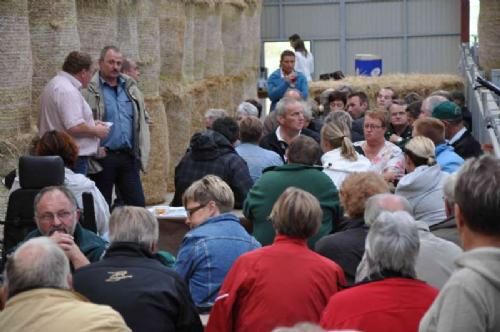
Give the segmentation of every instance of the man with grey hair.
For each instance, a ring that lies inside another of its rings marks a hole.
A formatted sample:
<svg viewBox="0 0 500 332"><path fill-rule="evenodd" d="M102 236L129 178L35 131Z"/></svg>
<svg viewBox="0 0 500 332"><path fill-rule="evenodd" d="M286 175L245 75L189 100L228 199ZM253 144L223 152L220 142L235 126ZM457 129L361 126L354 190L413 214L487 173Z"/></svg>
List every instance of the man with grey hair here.
<svg viewBox="0 0 500 332"><path fill-rule="evenodd" d="M415 331L421 318L432 303L438 292L437 290L416 278L415 265L419 249L419 236L417 228L412 216L404 211L389 212L385 211L379 214L373 223L367 235L365 252L367 272L365 282L354 286L332 296L322 316L321 324L324 329L358 329L362 331L379 330L382 325L384 331Z"/></svg>
<svg viewBox="0 0 500 332"><path fill-rule="evenodd" d="M440 238L431 233L427 224L421 221L415 221L418 231L420 242L420 248L415 267L418 278L439 289L441 289L450 276L454 269L453 262L460 255L462 251L458 246L451 242ZM395 212L396 211L405 211L411 214L412 209L409 203L404 197L391 194L379 194L367 199L365 210L365 223L370 227L381 213L385 211ZM367 265L367 259L365 255L358 267L356 275L356 281L361 281L368 276Z"/></svg>
<svg viewBox="0 0 500 332"><path fill-rule="evenodd" d="M144 208L128 206L116 208L111 215L110 224L110 236L111 244L102 261L87 266L77 271L74 275L74 288L95 303L110 305L121 314L133 331L202 331L202 326L186 285L174 271L161 264L156 258L159 232L158 222L154 216Z"/></svg>
<svg viewBox="0 0 500 332"><path fill-rule="evenodd" d="M291 141L296 137L302 134L310 137L314 139L319 143L319 135L310 130L305 132L304 127L305 122L304 111L306 106L305 102L287 97L285 97L278 102L276 108L276 115L279 125L276 130L263 137L260 143L261 147L275 152L281 157L283 161L286 161L286 152Z"/></svg>
<svg viewBox="0 0 500 332"><path fill-rule="evenodd" d="M245 118L249 116L259 117L259 113L257 107L252 104L248 102L244 101L238 105L236 112L236 120L238 123Z"/></svg>
<svg viewBox="0 0 500 332"><path fill-rule="evenodd" d="M5 286L8 298L4 311L0 312L0 328L4 331L14 332L19 331L44 331L59 332L71 330L75 332L94 331L114 331L119 332L130 331L120 315L108 306L92 304L71 291L71 276L69 262L64 252L54 242L44 236L26 241L8 259L5 271Z"/></svg>
<svg viewBox="0 0 500 332"><path fill-rule="evenodd" d="M454 196L454 192L457 179L457 173L453 173L447 177L443 185L443 190L445 206L446 219L440 222L429 227L431 232L437 236L444 239L452 242L460 246L460 241L459 237L455 218L454 213L454 207L455 201Z"/></svg>
<svg viewBox="0 0 500 332"><path fill-rule="evenodd" d="M459 235L465 251L456 261L457 268L421 322L419 331L500 331L500 325L500 225L499 221L500 211L500 160L492 156L485 156L475 159L469 159L458 173L455 191L455 215Z"/></svg>
<svg viewBox="0 0 500 332"><path fill-rule="evenodd" d="M64 186L53 186L43 188L37 195L34 200L35 221L38 228L26 236L25 241L29 240L36 237L46 236L53 240L64 252L70 261L72 268L77 269L92 262L97 261L101 258L108 243L94 233L83 228L78 222L80 214L76 200L71 192Z"/></svg>
<svg viewBox="0 0 500 332"><path fill-rule="evenodd" d="M204 117L204 124L206 129L211 129L214 122L218 119L223 118L228 116L227 110L221 109L210 108L205 112Z"/></svg>
<svg viewBox="0 0 500 332"><path fill-rule="evenodd" d="M449 100L445 97L440 95L431 95L423 100L422 103L421 108L421 112L418 118L431 117L432 113L435 107L439 104L443 102Z"/></svg>

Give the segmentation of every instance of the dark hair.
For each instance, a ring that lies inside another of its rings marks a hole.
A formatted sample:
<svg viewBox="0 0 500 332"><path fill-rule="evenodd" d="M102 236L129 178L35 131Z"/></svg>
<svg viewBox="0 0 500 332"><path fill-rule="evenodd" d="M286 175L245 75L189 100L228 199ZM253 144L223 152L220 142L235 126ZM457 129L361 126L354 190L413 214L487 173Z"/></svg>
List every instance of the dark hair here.
<svg viewBox="0 0 500 332"><path fill-rule="evenodd" d="M422 101L417 101L407 105L406 110L407 113L414 119L418 119L418 118L421 113L421 111Z"/></svg>
<svg viewBox="0 0 500 332"><path fill-rule="evenodd" d="M298 34L294 33L296 34L293 34L288 38L290 42L295 42L297 40L301 39L301 38Z"/></svg>
<svg viewBox="0 0 500 332"><path fill-rule="evenodd" d="M418 93L414 92L410 92L406 94L403 101L404 104L408 105L412 103L422 101L423 99Z"/></svg>
<svg viewBox="0 0 500 332"><path fill-rule="evenodd" d="M296 163L308 165L313 165L318 164L322 153L320 146L313 138L303 135L299 135L291 141L287 151L288 161L291 163Z"/></svg>
<svg viewBox="0 0 500 332"><path fill-rule="evenodd" d="M296 52L298 51L303 52L307 57L308 53L308 52L306 48L305 49L304 41L300 39L293 42L293 47Z"/></svg>
<svg viewBox="0 0 500 332"><path fill-rule="evenodd" d="M295 59L295 53L293 51L289 50L286 50L282 52L280 56L280 62L283 61L284 57L289 56L293 56Z"/></svg>
<svg viewBox="0 0 500 332"><path fill-rule="evenodd" d="M457 175L457 180L454 193L455 197L455 202L459 207L468 228L475 232L492 236L500 237L500 224L499 220L500 210L500 160L492 156L485 155L479 158L472 158L466 161L462 168Z"/></svg>
<svg viewBox="0 0 500 332"><path fill-rule="evenodd" d="M457 90L450 93L452 101L453 100L459 100L463 105L466 102L464 93L461 91L460 91Z"/></svg>
<svg viewBox="0 0 500 332"><path fill-rule="evenodd" d="M65 59L64 64L63 62L62 70L73 75L77 74L83 70L90 70L92 63L92 59L89 54L77 51L74 51L69 53Z"/></svg>
<svg viewBox="0 0 500 332"><path fill-rule="evenodd" d="M78 148L72 137L66 133L53 130L45 133L40 139L37 143L35 150L35 154L39 156L59 156L63 159L65 166L69 168L73 168L78 157Z"/></svg>
<svg viewBox="0 0 500 332"><path fill-rule="evenodd" d="M263 125L261 121L257 118L253 116L248 116L239 122L240 128L240 138L242 143L247 143L245 142L254 143L258 144L262 136L263 129Z"/></svg>
<svg viewBox="0 0 500 332"><path fill-rule="evenodd" d="M348 95L347 99L349 99L353 97L358 97L360 100L360 104L364 103L368 103L368 98L367 94L363 91L355 91L357 92L353 92Z"/></svg>
<svg viewBox="0 0 500 332"><path fill-rule="evenodd" d="M121 53L120 49L118 47L111 45L107 45L109 46L106 46L101 50L99 60L102 61L103 61L105 56L109 50L112 50L117 53Z"/></svg>
<svg viewBox="0 0 500 332"><path fill-rule="evenodd" d="M121 71L122 73L130 70L132 66L131 61L131 59L127 58L123 58L122 66L121 67Z"/></svg>
<svg viewBox="0 0 500 332"><path fill-rule="evenodd" d="M330 103L336 100L341 100L344 104L345 105L347 104L347 100L346 93L336 90L329 94L328 99L329 103Z"/></svg>
<svg viewBox="0 0 500 332"><path fill-rule="evenodd" d="M223 135L232 144L238 140L239 136L239 128L237 122L233 118L229 117L223 117L215 120L212 126L212 130L213 130Z"/></svg>
<svg viewBox="0 0 500 332"><path fill-rule="evenodd" d="M261 116L263 107L261 103L258 101L254 99L246 99L245 101L250 103L256 107L258 111L258 117L260 118Z"/></svg>

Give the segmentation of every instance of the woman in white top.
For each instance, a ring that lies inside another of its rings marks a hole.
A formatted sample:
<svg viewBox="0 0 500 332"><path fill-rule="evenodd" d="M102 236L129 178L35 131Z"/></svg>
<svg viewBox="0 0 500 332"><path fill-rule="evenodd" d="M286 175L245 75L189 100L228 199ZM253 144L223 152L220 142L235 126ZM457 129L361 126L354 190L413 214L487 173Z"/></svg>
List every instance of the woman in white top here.
<svg viewBox="0 0 500 332"><path fill-rule="evenodd" d="M321 131L321 146L324 153L321 159L324 171L332 180L339 190L345 178L352 173L368 171L371 166L370 161L365 157L357 153L351 141L350 135L351 135L350 127L352 122L350 115L344 111L340 111L334 113L326 119Z"/></svg>
<svg viewBox="0 0 500 332"><path fill-rule="evenodd" d="M402 151L397 145L385 140L384 136L388 123L388 116L386 111L382 110L371 110L365 112L364 123L364 141L355 142L354 145L358 147L358 152L362 152L370 161L372 165L371 170L382 175L386 181L393 182L403 176L404 172L404 157Z"/></svg>
<svg viewBox="0 0 500 332"><path fill-rule="evenodd" d="M440 222L446 218L443 184L448 174L442 171L440 166L436 162L434 143L429 138L421 136L416 136L409 141L405 147L405 167L408 174L402 177L397 185L395 193L406 198L409 202L412 208L412 213L415 218L428 224L429 226Z"/></svg>
<svg viewBox="0 0 500 332"><path fill-rule="evenodd" d="M80 209L83 207L82 200L82 192L90 192L93 197L97 233L107 240L108 226L110 214L108 205L103 196L93 181L81 174L75 173L71 170L75 163L78 156L78 149L72 137L65 133L52 130L45 133L40 139L36 145L35 150L35 155L42 156L60 156L63 160L65 167L65 177L64 184L74 195ZM11 192L20 188L19 179L16 177L10 191Z"/></svg>
<svg viewBox="0 0 500 332"><path fill-rule="evenodd" d="M304 42L300 39L293 43L293 47L295 51L295 71L300 72L305 75L308 82L312 80L312 75L314 72L314 58L311 52L308 52L305 47Z"/></svg>

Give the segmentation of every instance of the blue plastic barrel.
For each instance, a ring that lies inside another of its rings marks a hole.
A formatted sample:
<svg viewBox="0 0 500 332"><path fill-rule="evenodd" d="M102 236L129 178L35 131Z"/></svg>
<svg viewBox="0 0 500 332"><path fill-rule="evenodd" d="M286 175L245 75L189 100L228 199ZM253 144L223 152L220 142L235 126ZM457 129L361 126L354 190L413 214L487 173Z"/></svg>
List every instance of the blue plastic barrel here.
<svg viewBox="0 0 500 332"><path fill-rule="evenodd" d="M379 56L371 54L355 54L355 69L356 75L361 76L378 76L382 75L382 60Z"/></svg>

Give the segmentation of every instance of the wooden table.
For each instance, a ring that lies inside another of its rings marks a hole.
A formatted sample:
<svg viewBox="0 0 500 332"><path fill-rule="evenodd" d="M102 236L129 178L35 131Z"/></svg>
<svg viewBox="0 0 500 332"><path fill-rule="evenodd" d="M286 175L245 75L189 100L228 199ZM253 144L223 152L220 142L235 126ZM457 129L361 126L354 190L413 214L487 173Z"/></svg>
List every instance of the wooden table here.
<svg viewBox="0 0 500 332"><path fill-rule="evenodd" d="M156 216L159 224L159 239L158 243L159 249L167 251L173 255L177 256L178 251L185 235L189 230L189 228L185 223L186 218L185 211L183 215L178 211L180 213L167 214L163 216ZM241 223L251 235L251 224L243 215L242 210L233 210L232 213L239 217ZM149 208L152 213L159 206ZM165 206L161 206L162 209Z"/></svg>

